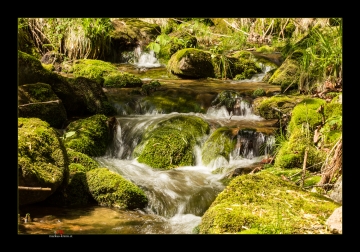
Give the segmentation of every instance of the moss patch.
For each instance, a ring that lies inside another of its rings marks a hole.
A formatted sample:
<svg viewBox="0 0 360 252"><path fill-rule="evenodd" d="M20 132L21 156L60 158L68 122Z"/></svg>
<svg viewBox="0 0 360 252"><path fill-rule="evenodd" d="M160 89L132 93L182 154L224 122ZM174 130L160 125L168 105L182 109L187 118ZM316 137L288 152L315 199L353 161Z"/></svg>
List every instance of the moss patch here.
<svg viewBox="0 0 360 252"><path fill-rule="evenodd" d="M200 118L195 116L181 116L175 116L164 120L154 126L149 128L145 133L141 142L134 150L133 155L138 158L139 162L144 163L154 168L161 169L171 169L180 166L194 165L195 159L193 153L193 149L196 143L198 143L199 138L208 133L210 129L208 124Z"/></svg>
<svg viewBox="0 0 360 252"><path fill-rule="evenodd" d="M83 153L90 156L101 156L105 154L109 141L110 136L107 124L107 116L100 114L86 118L77 120L70 123L66 128L67 132L75 132L75 134L65 139L65 146L75 151Z"/></svg>
<svg viewBox="0 0 360 252"><path fill-rule="evenodd" d="M331 200L321 195L304 191L291 183L283 180L279 177L268 172L263 171L258 173L239 176L233 179L229 184L224 191L220 193L210 207L203 216L199 228L201 234L224 234L228 233L237 234L247 234L251 233L266 234L294 234L315 233L320 232L325 233L329 233L325 226L325 221L339 205Z"/></svg>
<svg viewBox="0 0 360 252"><path fill-rule="evenodd" d="M19 191L19 204L26 204L39 202L45 199L53 193L61 184L64 180L68 179L68 157L64 146L62 142L58 137L57 133L51 128L49 124L37 118L18 118L18 179L19 186L38 187L51 187L51 192L26 191L22 190Z"/></svg>
<svg viewBox="0 0 360 252"><path fill-rule="evenodd" d="M147 198L143 190L131 182L127 180L120 175L111 171L106 168L96 168L86 173L87 183L89 191L94 199L101 205L105 206L109 206L127 209L144 208L148 202Z"/></svg>
<svg viewBox="0 0 360 252"><path fill-rule="evenodd" d="M107 87L141 87L142 83L141 79L132 74L120 72L112 63L106 62L100 60L86 59L77 60L73 65L71 70L75 77L85 77L94 80L98 83Z"/></svg>

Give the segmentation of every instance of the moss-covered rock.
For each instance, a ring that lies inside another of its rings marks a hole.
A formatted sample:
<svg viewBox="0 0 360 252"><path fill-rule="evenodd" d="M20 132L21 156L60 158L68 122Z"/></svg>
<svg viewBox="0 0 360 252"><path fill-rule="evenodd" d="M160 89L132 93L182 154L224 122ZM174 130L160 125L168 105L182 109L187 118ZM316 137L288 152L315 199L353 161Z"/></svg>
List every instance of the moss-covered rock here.
<svg viewBox="0 0 360 252"><path fill-rule="evenodd" d="M276 69L276 70L271 77L268 82L271 84L276 85L280 85L281 87L281 91L282 93L291 91L292 90L297 90L299 85L300 74L300 70L298 60L297 62L298 54L301 52L294 52L293 54L287 57L280 67Z"/></svg>
<svg viewBox="0 0 360 252"><path fill-rule="evenodd" d="M28 187L48 187L52 189L49 191L19 190L19 205L29 204L43 201L57 190L57 189L63 182L67 180L69 175L68 158L63 142L59 138L56 132L48 123L37 118L18 118L18 185Z"/></svg>
<svg viewBox="0 0 360 252"><path fill-rule="evenodd" d="M109 62L99 60L89 59L82 59L74 62L71 71L76 77L85 77L91 79L95 81L99 84L106 87L139 87L143 84L140 78L132 74L124 72L120 72L114 65Z"/></svg>
<svg viewBox="0 0 360 252"><path fill-rule="evenodd" d="M191 48L187 48L178 51L172 55L168 63L167 68L171 73L180 77L193 78L198 78L215 77L214 68L212 61L211 54L205 51L197 49Z"/></svg>
<svg viewBox="0 0 360 252"><path fill-rule="evenodd" d="M115 173L111 171L106 168L96 168L86 173L87 183L89 191L92 196L98 203L103 206L109 206L127 209L144 208L148 202L148 200L143 190L128 180L124 178L119 174Z"/></svg>
<svg viewBox="0 0 360 252"><path fill-rule="evenodd" d="M18 85L39 83L38 82L49 84L54 92L61 100L66 110L68 118L69 117L90 115L98 113L112 114L114 111L113 107L109 105L107 98L100 84L85 78L77 78L73 79L64 77L54 72L48 71L43 67L38 59L20 51L18 51Z"/></svg>
<svg viewBox="0 0 360 252"><path fill-rule="evenodd" d="M258 115L266 119L279 119L281 116L277 110L276 109L280 110L283 114L289 114L296 105L296 104L300 102L305 98L301 96L274 95L276 96L268 97L261 97L254 99L253 104L253 110L254 114Z"/></svg>
<svg viewBox="0 0 360 252"><path fill-rule="evenodd" d="M18 116L26 118L35 117L45 121L49 123L51 127L61 128L67 119L67 116L65 108L62 103L62 102L54 92L49 84L41 83L34 84L26 84L18 87Z"/></svg>
<svg viewBox="0 0 360 252"><path fill-rule="evenodd" d="M144 163L156 169L170 169L182 166L194 165L195 157L193 151L195 145L203 135L208 133L210 129L208 124L201 118L194 116L177 115L167 119L166 119L147 129L140 143L134 150L133 155L140 163Z"/></svg>
<svg viewBox="0 0 360 252"><path fill-rule="evenodd" d="M98 162L87 155L83 153L76 151L72 150L74 149L66 148L67 151L70 165L73 164L72 168L70 168L70 171L81 171L86 172L99 167L99 163Z"/></svg>
<svg viewBox="0 0 360 252"><path fill-rule="evenodd" d="M204 144L202 148L202 161L206 166L212 161L219 157L222 157L229 161L230 155L234 148L236 143L236 139L231 128L225 127L220 127L214 131Z"/></svg>
<svg viewBox="0 0 360 252"><path fill-rule="evenodd" d="M197 38L183 31L181 31L177 30L171 33L170 33L168 38L169 40L165 45L160 47L160 51L159 52L158 57L164 60L169 60L173 54L180 50L187 48L196 48L197 46Z"/></svg>
<svg viewBox="0 0 360 252"><path fill-rule="evenodd" d="M105 154L108 145L110 140L110 134L108 126L108 118L104 115L99 114L74 121L69 124L66 129L67 132L76 132L72 136L65 138L65 146L75 151L83 153L89 156L101 156Z"/></svg>
<svg viewBox="0 0 360 252"><path fill-rule="evenodd" d="M239 176L235 177L224 190L220 193L212 204L202 217L199 229L199 234L286 234L323 233L330 233L326 227L325 221L339 205L330 199L315 193L302 190L298 187L291 183L283 180L279 177L268 172L263 171L258 173ZM316 225L317 229L313 229Z"/></svg>
<svg viewBox="0 0 360 252"><path fill-rule="evenodd" d="M52 195L45 200L46 204L58 206L83 206L95 202L88 190L86 179L86 172L99 167L99 163L85 154L73 150L69 148L66 149L69 159L69 173L70 171L69 181L67 181Z"/></svg>

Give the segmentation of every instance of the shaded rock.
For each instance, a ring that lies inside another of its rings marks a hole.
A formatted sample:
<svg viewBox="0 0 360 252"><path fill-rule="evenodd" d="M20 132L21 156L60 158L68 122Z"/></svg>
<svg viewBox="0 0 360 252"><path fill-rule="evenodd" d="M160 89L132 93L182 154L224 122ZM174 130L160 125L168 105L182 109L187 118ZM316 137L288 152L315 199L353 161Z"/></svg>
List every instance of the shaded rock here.
<svg viewBox="0 0 360 252"><path fill-rule="evenodd" d="M61 101L51 88L50 84L40 83L34 84L26 84L18 87L18 116L26 118L35 117L45 121L49 123L51 127L62 128L62 125L66 122L67 118L67 114L64 106Z"/></svg>
<svg viewBox="0 0 360 252"><path fill-rule="evenodd" d="M214 68L212 61L211 54L207 52L197 49L191 48L187 48L178 51L172 55L168 63L168 68L171 73L180 77L187 78L198 78L215 77Z"/></svg>
<svg viewBox="0 0 360 252"><path fill-rule="evenodd" d="M114 112L113 108L109 103L105 94L100 84L85 78L81 78L71 79L61 76L56 73L46 70L36 58L20 51L18 51L18 70L19 68L18 77L18 85L39 83L38 82L49 84L54 92L61 100L65 108L68 117L91 115L98 113L110 114Z"/></svg>
<svg viewBox="0 0 360 252"><path fill-rule="evenodd" d="M54 193L63 182L67 180L69 175L68 158L64 145L57 135L56 131L46 122L36 118L18 118L18 185L26 187L34 187L51 188L51 191L25 190L19 190L19 205L25 205L40 202L44 200Z"/></svg>

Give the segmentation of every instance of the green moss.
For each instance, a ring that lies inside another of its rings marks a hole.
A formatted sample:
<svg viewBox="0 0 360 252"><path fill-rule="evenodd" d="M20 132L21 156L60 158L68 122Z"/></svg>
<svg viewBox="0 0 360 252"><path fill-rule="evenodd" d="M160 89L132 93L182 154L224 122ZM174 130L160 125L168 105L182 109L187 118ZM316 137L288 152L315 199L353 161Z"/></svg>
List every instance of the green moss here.
<svg viewBox="0 0 360 252"><path fill-rule="evenodd" d="M264 45L256 49L256 52L265 53L273 53L275 50L276 49L268 45Z"/></svg>
<svg viewBox="0 0 360 252"><path fill-rule="evenodd" d="M109 141L109 131L107 125L107 116L100 114L77 120L70 123L67 127L67 132L73 131L77 133L65 139L65 146L75 151L80 152L89 156L101 156L105 154Z"/></svg>
<svg viewBox="0 0 360 252"><path fill-rule="evenodd" d="M62 183L64 181L68 179L68 159L66 151L62 142L58 137L57 133L48 123L37 118L20 118L18 120L18 170L19 186L49 187L53 190L49 193L43 191L41 195L28 195L29 192L20 193L20 204L32 203L41 201L53 193Z"/></svg>
<svg viewBox="0 0 360 252"><path fill-rule="evenodd" d="M283 63L273 74L269 80L269 83L275 85L280 85L281 87L281 92L283 93L286 91L297 90L299 82L300 74L298 61L290 57L288 57Z"/></svg>
<svg viewBox="0 0 360 252"><path fill-rule="evenodd" d="M275 159L274 165L284 169L285 168L301 168L303 165L305 152L306 148L308 152L306 166L308 167L312 166L311 170L319 170L324 159L324 154L317 149L313 144L312 139L312 135L309 136L306 130L302 130L301 128L296 128L292 133L289 138L289 140L282 145Z"/></svg>
<svg viewBox="0 0 360 252"><path fill-rule="evenodd" d="M63 124L67 118L67 114L64 106L58 96L54 92L49 84L41 83L37 83L33 84L28 84L22 85L18 87L18 99L19 105L27 105L25 106L19 106L19 117L28 117L26 118L34 117L39 118L49 123L53 127L57 128L61 128ZM43 102L53 101L50 103L43 103Z"/></svg>
<svg viewBox="0 0 360 252"><path fill-rule="evenodd" d="M255 113L266 119L279 119L280 116L278 111L277 111L272 108L276 108L281 110L283 114L291 113L289 112L294 108L296 104L304 99L304 97L298 96L295 97L282 95L276 95L271 97L265 98L261 98L257 100L255 100L253 104L254 112Z"/></svg>
<svg viewBox="0 0 360 252"><path fill-rule="evenodd" d="M73 150L69 148L66 149L68 154L70 164L73 166L69 167L71 171L82 171L86 172L88 171L99 167L99 165L97 161L91 158L87 155L83 153L76 151ZM78 168L80 169L75 169Z"/></svg>
<svg viewBox="0 0 360 252"><path fill-rule="evenodd" d="M235 177L225 189L217 197L210 207L203 216L199 226L200 234L222 234L231 233L244 234L248 233L273 234L299 234L306 233L308 228L312 228L315 224L323 227L323 231L327 232L325 225L325 218L329 217L332 213L339 205L329 199L317 194L304 191L291 183L283 180L279 177L263 170L262 172Z"/></svg>
<svg viewBox="0 0 360 252"><path fill-rule="evenodd" d="M207 165L212 161L219 157L222 157L229 161L231 151L233 150L236 143L236 138L234 138L232 131L232 129L227 127L221 127L217 129L216 129L206 141L203 146L202 151L202 160L205 165Z"/></svg>
<svg viewBox="0 0 360 252"><path fill-rule="evenodd" d="M143 190L131 182L127 180L120 175L111 171L106 168L96 168L86 173L87 182L90 193L95 200L101 205L105 206L109 206L127 209L144 208L148 202L148 200Z"/></svg>
<svg viewBox="0 0 360 252"><path fill-rule="evenodd" d="M322 117L321 113L317 112L318 108L326 102L322 99L312 98L308 98L303 100L302 99L301 103L297 104L292 111L292 114L291 119L288 126L288 133L290 133L291 134L294 129L298 127L302 127L304 123L307 123L310 131L314 131L316 126L322 123Z"/></svg>
<svg viewBox="0 0 360 252"><path fill-rule="evenodd" d="M252 96L254 97L265 96L266 95L266 91L263 89L257 89L253 92Z"/></svg>
<svg viewBox="0 0 360 252"><path fill-rule="evenodd" d="M142 83L141 79L132 74L127 73L123 73L118 70L117 67L110 63L105 61L89 59L76 60L71 70L75 77L85 77L94 80L98 83L105 86L110 87L141 87Z"/></svg>
<svg viewBox="0 0 360 252"><path fill-rule="evenodd" d="M169 71L173 74L181 76L186 76L194 78L215 77L214 68L211 57L211 54L205 51L193 48L187 48L178 51L172 55L168 63L167 67Z"/></svg>
<svg viewBox="0 0 360 252"><path fill-rule="evenodd" d="M148 128L144 134L141 142L134 150L133 155L137 158L139 162L144 163L154 168L163 169L171 169L180 166L194 165L195 159L193 153L193 149L196 143L198 143L200 137L209 132L209 125L199 117L193 116L181 116L174 116L168 119L163 120L154 126Z"/></svg>

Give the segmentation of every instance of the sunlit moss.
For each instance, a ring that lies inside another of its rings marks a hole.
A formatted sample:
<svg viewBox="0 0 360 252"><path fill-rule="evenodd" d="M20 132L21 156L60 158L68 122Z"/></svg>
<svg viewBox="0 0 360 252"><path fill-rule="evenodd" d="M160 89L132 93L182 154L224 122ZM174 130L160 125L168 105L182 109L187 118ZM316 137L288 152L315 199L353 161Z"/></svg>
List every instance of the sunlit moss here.
<svg viewBox="0 0 360 252"><path fill-rule="evenodd" d="M148 200L145 194L142 189L141 189L130 181L124 178L119 174L115 173L111 171L106 168L97 168L92 170L91 170L86 173L86 182L88 186L89 191L93 198L101 205L106 206L110 206L127 209L144 208L148 202Z"/></svg>
<svg viewBox="0 0 360 252"><path fill-rule="evenodd" d="M199 228L199 234L247 234L251 233L262 234L299 234L306 233L306 229L310 229L315 225L319 225L324 233L329 233L324 225L324 221L339 205L331 200L318 194L312 193L302 190L290 182L284 181L279 177L266 171L263 171L258 173L239 176L233 179L229 184L217 197L210 207L203 216Z"/></svg>

